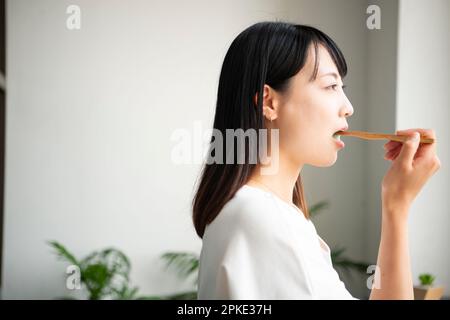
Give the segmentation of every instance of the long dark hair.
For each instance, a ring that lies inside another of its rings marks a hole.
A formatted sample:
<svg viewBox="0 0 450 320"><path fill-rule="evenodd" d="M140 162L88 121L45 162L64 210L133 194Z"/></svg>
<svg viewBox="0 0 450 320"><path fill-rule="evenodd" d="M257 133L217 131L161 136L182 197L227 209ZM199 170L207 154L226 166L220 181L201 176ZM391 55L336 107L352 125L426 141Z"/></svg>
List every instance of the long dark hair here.
<svg viewBox="0 0 450 320"><path fill-rule="evenodd" d="M238 35L232 43L226 54L221 71L218 89L216 109L213 127L226 136L226 129L253 129L257 130L264 129L264 118L262 110L264 83L282 94L289 89L290 79L302 69L306 61L310 44L314 45L315 53L315 68L310 80L316 79L318 64L317 54L319 44L324 46L330 54L342 78L347 74L347 66L343 55L332 39L319 30L310 26L293 24L285 22L260 22L249 27ZM231 163L211 163L207 161L202 170L196 193L193 200L193 222L198 236L202 238L207 224L213 221L224 206L248 180L252 174L256 166L248 161L248 152L245 153L246 161L240 165L237 160ZM293 203L299 207L308 219L309 215L300 174L293 189ZM256 92L258 98L256 108L254 103L254 99ZM215 152L210 149L209 157ZM225 145L222 154L226 154ZM215 140L212 136L211 143ZM234 157L238 156L234 151Z"/></svg>

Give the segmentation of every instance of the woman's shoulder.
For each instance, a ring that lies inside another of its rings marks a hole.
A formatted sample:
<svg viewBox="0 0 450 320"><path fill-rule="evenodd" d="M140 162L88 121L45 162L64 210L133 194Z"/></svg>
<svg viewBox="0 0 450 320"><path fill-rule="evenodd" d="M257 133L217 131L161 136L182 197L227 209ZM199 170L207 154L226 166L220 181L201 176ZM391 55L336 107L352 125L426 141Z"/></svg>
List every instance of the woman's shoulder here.
<svg viewBox="0 0 450 320"><path fill-rule="evenodd" d="M273 200L268 193L253 187L244 184L235 194L233 198L229 200L222 210L221 213L233 219L251 219L267 217L274 213L277 209L276 203Z"/></svg>
<svg viewBox="0 0 450 320"><path fill-rule="evenodd" d="M250 231L269 232L273 233L279 223L281 211L284 209L268 193L246 185L243 185L225 205L217 216L208 227L216 230L215 232L226 229L226 232Z"/></svg>

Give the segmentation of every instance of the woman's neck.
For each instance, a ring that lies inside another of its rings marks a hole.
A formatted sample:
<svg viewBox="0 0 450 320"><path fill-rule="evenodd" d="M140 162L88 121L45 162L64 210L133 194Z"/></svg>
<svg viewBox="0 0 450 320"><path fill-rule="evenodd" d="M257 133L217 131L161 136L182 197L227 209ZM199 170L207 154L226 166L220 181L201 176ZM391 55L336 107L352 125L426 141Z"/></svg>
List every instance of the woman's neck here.
<svg viewBox="0 0 450 320"><path fill-rule="evenodd" d="M287 165L288 161L284 161L280 158L279 166L277 172L274 174L266 175L268 174L261 174L261 165L259 164L255 167L255 171L250 178L247 183L248 185L256 187L262 187L269 191L273 192L275 194L280 198L290 204L294 203L293 202L293 193L294 187L303 166L291 165Z"/></svg>

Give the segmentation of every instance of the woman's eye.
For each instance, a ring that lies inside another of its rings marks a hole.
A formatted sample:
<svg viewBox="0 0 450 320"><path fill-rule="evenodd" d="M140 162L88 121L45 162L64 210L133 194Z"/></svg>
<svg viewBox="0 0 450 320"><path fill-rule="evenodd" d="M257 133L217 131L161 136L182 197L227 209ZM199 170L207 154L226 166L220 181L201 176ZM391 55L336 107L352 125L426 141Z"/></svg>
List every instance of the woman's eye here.
<svg viewBox="0 0 450 320"><path fill-rule="evenodd" d="M336 91L339 89L339 85L338 84L335 84L331 85L325 88ZM342 85L341 89L342 88L343 91L346 87L346 85Z"/></svg>
<svg viewBox="0 0 450 320"><path fill-rule="evenodd" d="M328 85L327 89L336 90L338 89L338 85L336 84L334 84L329 86Z"/></svg>

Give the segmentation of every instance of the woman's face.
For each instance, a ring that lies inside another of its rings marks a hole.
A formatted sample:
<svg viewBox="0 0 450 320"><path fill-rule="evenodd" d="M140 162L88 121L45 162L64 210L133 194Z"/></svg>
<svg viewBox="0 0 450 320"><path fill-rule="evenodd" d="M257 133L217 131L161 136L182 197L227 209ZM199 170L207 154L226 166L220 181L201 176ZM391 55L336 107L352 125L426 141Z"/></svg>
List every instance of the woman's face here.
<svg viewBox="0 0 450 320"><path fill-rule="evenodd" d="M342 80L332 59L325 47L319 45L318 56L319 62L316 80L310 80L314 70L315 56L313 47L311 45L306 63L302 70L292 78L288 91L279 98L280 105L277 109L276 125L279 129L279 139L280 155L297 165L309 164L315 166L324 167L333 165L337 158L337 152L343 147L332 135L337 131L348 126L346 117L353 115L353 108L342 88Z"/></svg>

